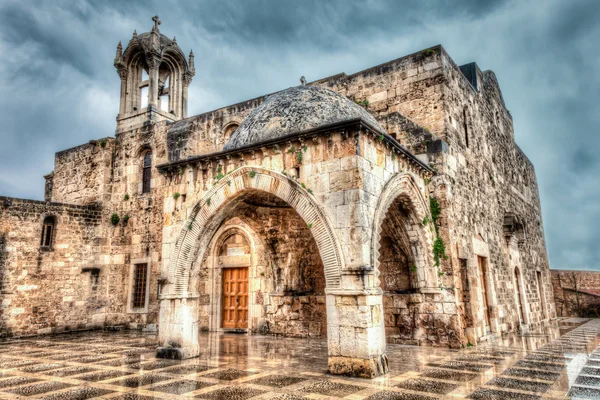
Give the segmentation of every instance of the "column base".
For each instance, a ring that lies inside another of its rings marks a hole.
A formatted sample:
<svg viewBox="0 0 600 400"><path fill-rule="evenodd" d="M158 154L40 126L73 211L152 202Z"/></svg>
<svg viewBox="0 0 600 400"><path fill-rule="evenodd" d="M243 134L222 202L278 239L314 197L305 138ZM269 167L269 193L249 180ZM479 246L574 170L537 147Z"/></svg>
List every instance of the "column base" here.
<svg viewBox="0 0 600 400"><path fill-rule="evenodd" d="M328 372L335 375L341 375L371 379L383 375L389 372L388 361L387 355L383 354L383 355L368 359L337 356L330 356L328 360Z"/></svg>
<svg viewBox="0 0 600 400"><path fill-rule="evenodd" d="M193 347L185 347L181 348L177 347L157 347L156 358L171 359L180 360L197 357L199 356L199 346Z"/></svg>

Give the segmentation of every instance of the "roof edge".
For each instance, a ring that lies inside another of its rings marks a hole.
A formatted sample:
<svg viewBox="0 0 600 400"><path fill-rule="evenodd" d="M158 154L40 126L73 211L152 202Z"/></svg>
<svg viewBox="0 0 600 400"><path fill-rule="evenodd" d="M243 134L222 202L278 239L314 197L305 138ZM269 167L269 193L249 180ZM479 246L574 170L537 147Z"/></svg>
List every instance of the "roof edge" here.
<svg viewBox="0 0 600 400"><path fill-rule="evenodd" d="M336 128L343 128L353 126L363 127L379 136L383 136L383 140L389 143L402 154L417 165L423 170L430 173L435 174L435 171L419 159L403 146L394 138L385 132L380 130L361 117L359 117L306 130L294 132L287 135L237 148L229 150L224 150L207 154L189 157L185 159L161 164L156 166L160 173L174 167L180 167L191 163L198 162L213 158L217 159L239 153L247 152L269 146L275 145L305 136L315 136L324 134Z"/></svg>

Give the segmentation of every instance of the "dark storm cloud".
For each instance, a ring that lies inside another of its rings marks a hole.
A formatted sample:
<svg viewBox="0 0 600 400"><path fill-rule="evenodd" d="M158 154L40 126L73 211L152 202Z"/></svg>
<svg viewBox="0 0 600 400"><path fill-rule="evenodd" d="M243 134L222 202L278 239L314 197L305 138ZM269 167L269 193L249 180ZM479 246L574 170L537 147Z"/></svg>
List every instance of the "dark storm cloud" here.
<svg viewBox="0 0 600 400"><path fill-rule="evenodd" d="M599 137L600 107L597 98L600 88L600 52L596 51L600 32L600 2L548 0L534 1L376 1L372 0L234 1L30 1L6 0L0 4L0 80L0 107L5 114L0 130L0 194L41 199L43 186L42 174L52 171L54 152L98 138L113 135L118 103L119 81L112 65L116 43L126 44L135 28L140 33L151 29L151 17L157 13L162 19L161 32L176 37L184 52L195 49L197 74L190 90L190 115L293 86L303 74L311 81L341 72L351 73L441 43L459 65L476 60L482 69L494 69L515 122L515 139L537 168L551 266L555 268L600 268L600 248L595 241L600 235L600 177Z"/></svg>
<svg viewBox="0 0 600 400"><path fill-rule="evenodd" d="M10 48L18 49L28 46L36 49L35 55L38 60L55 63L66 63L71 65L80 72L86 75L91 75L92 67L86 55L87 51L80 37L67 35L68 33L61 29L65 21L52 15L45 15L37 16L29 7L25 8L23 4L12 4L8 3L2 10L0 14L0 36L4 44ZM35 72L45 73L42 69L36 71L32 69L30 65L23 65L26 77ZM16 78L22 71L15 68L11 77ZM80 13L74 13L73 17L80 17Z"/></svg>

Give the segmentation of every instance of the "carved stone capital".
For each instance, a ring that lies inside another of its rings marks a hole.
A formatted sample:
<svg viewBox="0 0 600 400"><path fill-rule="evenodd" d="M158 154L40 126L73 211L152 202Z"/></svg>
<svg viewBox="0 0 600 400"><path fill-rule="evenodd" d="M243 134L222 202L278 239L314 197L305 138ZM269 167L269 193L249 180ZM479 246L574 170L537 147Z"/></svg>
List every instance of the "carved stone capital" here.
<svg viewBox="0 0 600 400"><path fill-rule="evenodd" d="M148 65L149 69L158 69L161 63L161 58L155 55L151 55L147 57L146 61Z"/></svg>
<svg viewBox="0 0 600 400"><path fill-rule="evenodd" d="M128 70L126 67L122 66L117 66L117 72L121 80L123 80L127 78L128 74Z"/></svg>

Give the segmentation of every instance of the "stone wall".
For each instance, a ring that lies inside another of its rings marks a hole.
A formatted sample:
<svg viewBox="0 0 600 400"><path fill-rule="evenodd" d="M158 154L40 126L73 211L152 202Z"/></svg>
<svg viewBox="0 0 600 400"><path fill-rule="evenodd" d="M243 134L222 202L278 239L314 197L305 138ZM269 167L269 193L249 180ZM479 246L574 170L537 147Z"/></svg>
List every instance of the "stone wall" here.
<svg viewBox="0 0 600 400"><path fill-rule="evenodd" d="M526 322L527 327L537 327L544 321L555 317L547 256L544 239L540 204L537 183L533 166L514 142L512 119L504 104L496 78L491 71L482 72L476 67L477 82L476 89L443 51L441 55L445 75L444 86L445 133L441 135L449 145L447 149L431 156L431 160L441 174L433 179L433 193L442 206L440 231L450 257L443 265L442 285L457 288L459 299L465 296L460 290L468 289L471 302L462 304L463 316L471 341L484 336L484 315L481 285L483 281L480 276L477 256L485 258L486 265L487 294L492 334L519 329L514 273L515 267L519 268L524 287ZM461 263L465 264L465 277L460 277ZM515 245L509 249L510 238L517 237Z"/></svg>
<svg viewBox="0 0 600 400"><path fill-rule="evenodd" d="M598 313L600 310L600 271L551 270L553 289L557 312L558 316L565 317L600 317Z"/></svg>
<svg viewBox="0 0 600 400"><path fill-rule="evenodd" d="M107 281L112 277L99 267L99 248L106 242L99 234L101 211L96 205L80 206L0 197L0 266L2 278L2 302L0 320L0 336L22 336L96 328L104 325L110 303L115 300L106 289ZM54 242L51 248L44 249L40 247L43 221L48 215L56 219Z"/></svg>
<svg viewBox="0 0 600 400"><path fill-rule="evenodd" d="M90 143L56 153L55 158L55 167L46 190L45 198L51 198L52 201L80 205L95 203L102 203L110 199L111 186L114 139L110 138L105 138L97 141L90 141Z"/></svg>

